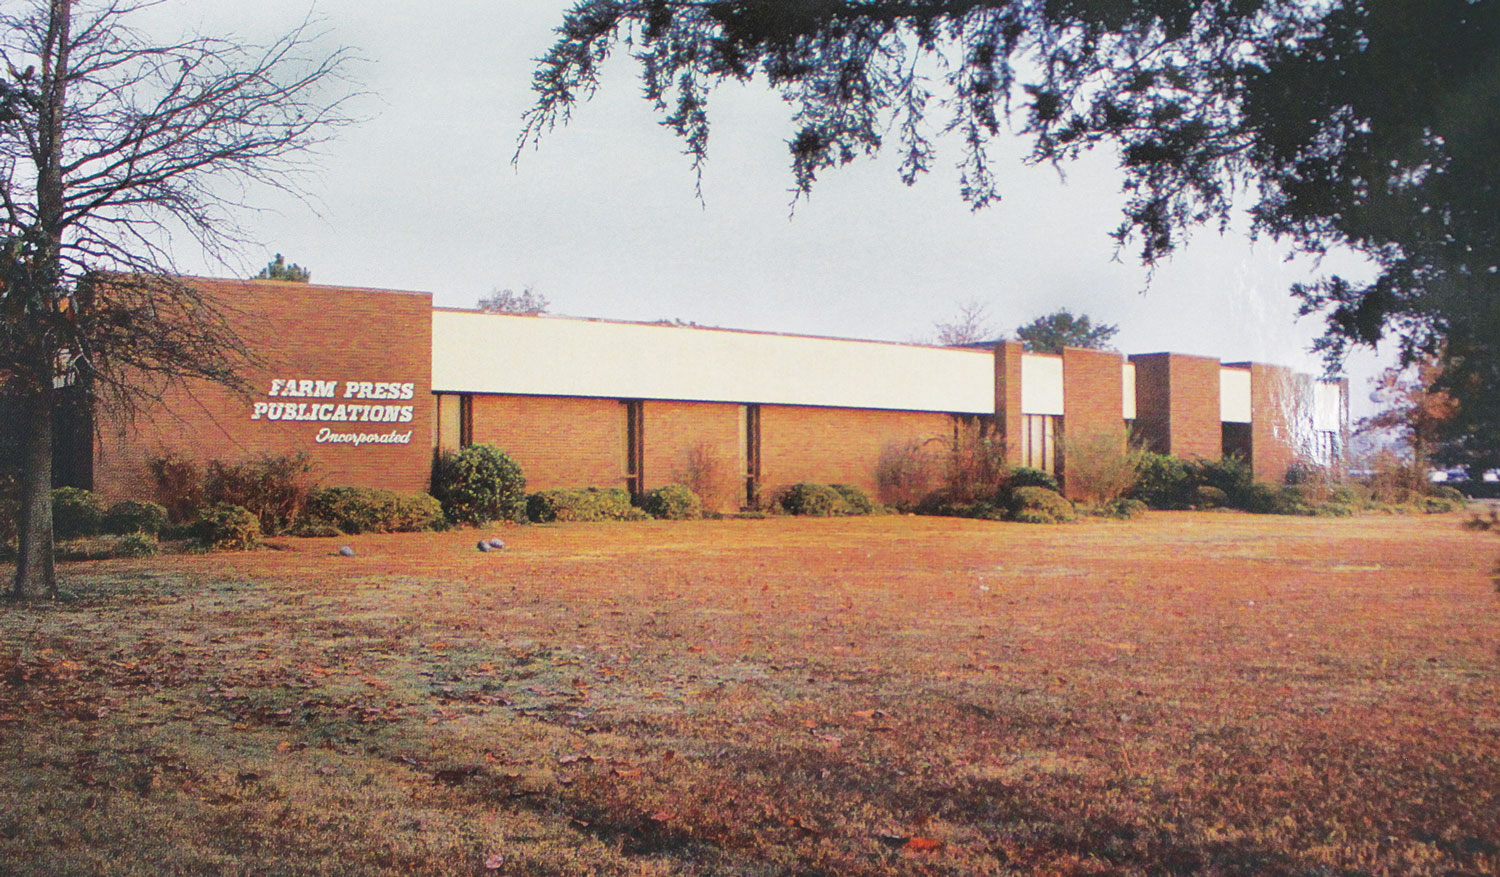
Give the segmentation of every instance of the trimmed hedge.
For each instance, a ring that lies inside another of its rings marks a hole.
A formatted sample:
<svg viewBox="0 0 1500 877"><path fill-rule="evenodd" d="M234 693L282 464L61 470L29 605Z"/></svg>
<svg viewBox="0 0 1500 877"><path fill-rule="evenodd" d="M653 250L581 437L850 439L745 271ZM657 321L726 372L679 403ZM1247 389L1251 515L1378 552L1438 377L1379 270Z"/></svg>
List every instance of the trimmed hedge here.
<svg viewBox="0 0 1500 877"><path fill-rule="evenodd" d="M53 529L57 538L68 539L96 535L100 532L105 514L103 502L91 491L77 488L65 487L52 490L53 516Z"/></svg>
<svg viewBox="0 0 1500 877"><path fill-rule="evenodd" d="M849 510L846 514L855 515L872 515L881 511L880 507L871 499L867 493L857 486L846 484L833 484L829 486L842 497Z"/></svg>
<svg viewBox="0 0 1500 877"><path fill-rule="evenodd" d="M1006 478L1006 487L1011 490L1022 487L1041 487L1057 493L1061 492L1060 485L1053 475L1043 470L1035 468L1022 466L1012 468Z"/></svg>
<svg viewBox="0 0 1500 877"><path fill-rule="evenodd" d="M116 556L128 558L147 558L157 556L160 551L159 541L154 534L143 531L135 531L122 536L115 545L114 552Z"/></svg>
<svg viewBox="0 0 1500 877"><path fill-rule="evenodd" d="M1009 507L1011 519L1023 523L1059 523L1071 521L1077 517L1072 503L1056 492L1042 487L1026 486L1011 490Z"/></svg>
<svg viewBox="0 0 1500 877"><path fill-rule="evenodd" d="M495 446L475 443L455 452L446 452L435 457L432 481L432 493L439 501L446 517L452 523L480 524L496 520L525 521L527 514L526 482L520 466L511 458Z"/></svg>
<svg viewBox="0 0 1500 877"><path fill-rule="evenodd" d="M628 492L620 488L591 488L553 489L531 493L526 500L526 515L529 520L538 523L565 522L590 522L646 519L646 513L632 505Z"/></svg>
<svg viewBox="0 0 1500 877"><path fill-rule="evenodd" d="M102 520L104 531L112 534L123 535L141 533L157 536L167 524L168 512L164 506L151 501L124 500L109 507Z"/></svg>
<svg viewBox="0 0 1500 877"><path fill-rule="evenodd" d="M354 487L333 487L314 491L308 499L308 527L298 529L298 533L315 534L318 524L330 525L345 534L407 532L435 529L444 523L443 509L437 499L426 493L403 493L386 489Z"/></svg>
<svg viewBox="0 0 1500 877"><path fill-rule="evenodd" d="M648 492L643 499L642 508L653 517L670 520L683 520L696 519L702 517L702 503L698 495L683 484L671 484Z"/></svg>
<svg viewBox="0 0 1500 877"><path fill-rule="evenodd" d="M821 517L838 516L852 514L849 505L841 494L829 485L810 482L802 482L792 485L785 490L780 499L780 506L791 515Z"/></svg>
<svg viewBox="0 0 1500 877"><path fill-rule="evenodd" d="M194 536L207 547L219 550L250 550L259 546L261 537L260 521L256 515L240 506L225 504L217 504L201 511L199 519L192 527Z"/></svg>

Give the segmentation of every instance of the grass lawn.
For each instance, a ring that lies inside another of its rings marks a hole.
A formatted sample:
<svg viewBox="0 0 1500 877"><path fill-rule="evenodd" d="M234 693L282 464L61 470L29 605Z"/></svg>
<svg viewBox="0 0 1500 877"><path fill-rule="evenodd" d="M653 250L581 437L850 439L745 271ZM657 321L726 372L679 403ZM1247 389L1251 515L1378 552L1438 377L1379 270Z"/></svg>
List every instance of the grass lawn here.
<svg viewBox="0 0 1500 877"><path fill-rule="evenodd" d="M1500 874L1500 602L1490 578L1500 539L1461 528L1462 515L1309 519L1205 513L1154 513L1136 521L1042 526L904 517L540 526L504 529L505 552L478 553L475 532L278 541L279 550L64 564L66 602L0 606L0 874L990 874L995 873Z"/></svg>

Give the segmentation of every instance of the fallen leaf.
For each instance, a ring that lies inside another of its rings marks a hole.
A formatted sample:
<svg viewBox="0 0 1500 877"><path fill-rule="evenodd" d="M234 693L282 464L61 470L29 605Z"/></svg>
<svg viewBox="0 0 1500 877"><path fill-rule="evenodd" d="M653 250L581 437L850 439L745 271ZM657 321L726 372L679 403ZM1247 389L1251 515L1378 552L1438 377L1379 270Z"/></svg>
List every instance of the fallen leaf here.
<svg viewBox="0 0 1500 877"><path fill-rule="evenodd" d="M498 853L490 856L486 859L484 865L485 869L493 871L501 869L505 863L505 859L503 855Z"/></svg>
<svg viewBox="0 0 1500 877"><path fill-rule="evenodd" d="M657 811L649 817L651 820L659 823L664 823L670 821L673 817L672 813L665 811Z"/></svg>
<svg viewBox="0 0 1500 877"><path fill-rule="evenodd" d="M911 838L903 845L905 849L916 851L930 851L942 848L944 845L942 841L933 838L917 836Z"/></svg>

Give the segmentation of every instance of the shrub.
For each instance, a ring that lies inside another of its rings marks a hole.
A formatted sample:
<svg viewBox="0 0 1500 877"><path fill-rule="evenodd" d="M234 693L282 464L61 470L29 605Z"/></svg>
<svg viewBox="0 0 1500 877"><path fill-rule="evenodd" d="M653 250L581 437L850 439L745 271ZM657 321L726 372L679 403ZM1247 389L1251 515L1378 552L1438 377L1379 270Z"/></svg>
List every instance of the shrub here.
<svg viewBox="0 0 1500 877"><path fill-rule="evenodd" d="M1192 482L1186 461L1169 455L1149 452L1143 452L1138 455L1137 482L1128 495L1144 502L1152 509L1179 509L1187 506Z"/></svg>
<svg viewBox="0 0 1500 877"><path fill-rule="evenodd" d="M167 510L169 522L184 523L196 517L198 509L204 505L203 483L202 474L196 463L174 452L168 452L162 456L149 460L148 465L154 484L156 500Z"/></svg>
<svg viewBox="0 0 1500 877"><path fill-rule="evenodd" d="M156 537L166 525L168 520L168 512L162 505L148 501L125 500L111 506L105 514L103 520L103 528L105 532L122 535L142 532Z"/></svg>
<svg viewBox="0 0 1500 877"><path fill-rule="evenodd" d="M1219 508L1228 505L1228 497L1225 491L1213 485L1204 484L1197 486L1194 490L1194 506L1203 509Z"/></svg>
<svg viewBox="0 0 1500 877"><path fill-rule="evenodd" d="M877 513L879 509L866 492L857 486L845 484L833 484L829 486L840 495L848 508L846 514L855 515L869 515Z"/></svg>
<svg viewBox="0 0 1500 877"><path fill-rule="evenodd" d="M526 514L530 520L538 523L563 522L588 522L643 519L647 514L632 506L629 494L622 488L590 488L577 489L555 489L536 492L527 497Z"/></svg>
<svg viewBox="0 0 1500 877"><path fill-rule="evenodd" d="M307 515L311 522L331 526L346 534L408 532L433 529L444 522L442 507L435 498L423 492L403 493L386 489L355 487L332 487L311 492L308 500ZM308 535L308 528L293 529L299 535Z"/></svg>
<svg viewBox="0 0 1500 877"><path fill-rule="evenodd" d="M1012 490L1019 487L1041 487L1056 492L1062 492L1058 481L1052 474L1040 469L1022 466L1011 468L1005 480L1006 486Z"/></svg>
<svg viewBox="0 0 1500 877"><path fill-rule="evenodd" d="M732 502L737 492L731 482L732 464L718 450L714 444L700 441L684 452L681 463L674 474L674 480L700 498L700 505L707 504L719 508ZM733 503L738 508L738 502Z"/></svg>
<svg viewBox="0 0 1500 877"><path fill-rule="evenodd" d="M1001 489L1010 470L1005 458L1004 436L993 433L988 420L976 418L960 422L950 443L945 472L945 492L950 502L967 503L992 497Z"/></svg>
<svg viewBox="0 0 1500 877"><path fill-rule="evenodd" d="M65 487L52 490L53 516L53 527L57 538L66 539L95 535L100 532L105 512L103 501L90 491L77 488Z"/></svg>
<svg viewBox="0 0 1500 877"><path fill-rule="evenodd" d="M250 550L259 546L261 535L259 518L247 509L229 504L216 504L201 511L198 521L193 526L193 535L207 547L218 550Z"/></svg>
<svg viewBox="0 0 1500 877"><path fill-rule="evenodd" d="M786 512L794 515L822 517L848 515L850 511L847 503L837 490L827 485L809 482L801 482L786 488L780 500L780 505Z"/></svg>
<svg viewBox="0 0 1500 877"><path fill-rule="evenodd" d="M698 495L686 486L681 484L672 484L648 492L643 499L642 505L645 511L654 517L671 520L680 520L695 519L702 516L702 504Z"/></svg>
<svg viewBox="0 0 1500 877"><path fill-rule="evenodd" d="M1186 466L1192 485L1213 487L1223 492L1225 496L1224 504L1242 508L1246 492L1254 482L1250 465L1238 456L1230 456L1217 460L1197 459L1189 462Z"/></svg>
<svg viewBox="0 0 1500 877"><path fill-rule="evenodd" d="M1122 431L1117 433L1087 433L1079 437L1063 440L1066 463L1066 478L1069 493L1095 504L1108 503L1127 493L1139 479L1140 452L1128 448Z"/></svg>
<svg viewBox="0 0 1500 877"><path fill-rule="evenodd" d="M495 446L475 443L458 451L440 454L435 459L431 492L439 501L448 520L454 523L479 524L496 520L525 521L527 502L525 480L519 465Z"/></svg>
<svg viewBox="0 0 1500 877"><path fill-rule="evenodd" d="M912 440L902 443L889 443L883 447L876 468L876 476L878 495L882 503L906 511L914 510L933 489L935 462L926 441Z"/></svg>
<svg viewBox="0 0 1500 877"><path fill-rule="evenodd" d="M130 558L147 558L156 556L160 551L159 541L153 533L138 530L124 535L117 541L114 550L115 556Z"/></svg>
<svg viewBox="0 0 1500 877"><path fill-rule="evenodd" d="M213 504L239 506L256 515L259 520L261 532L270 535L286 532L304 514L309 494L312 488L312 464L305 453L267 455L234 463L212 460L205 466L204 497Z"/></svg>
<svg viewBox="0 0 1500 877"><path fill-rule="evenodd" d="M1124 520L1137 517L1145 513L1149 509L1145 503L1136 499L1121 497L1111 502L1098 506L1093 513L1100 516Z"/></svg>
<svg viewBox="0 0 1500 877"><path fill-rule="evenodd" d="M1458 489L1446 484L1433 484L1430 489L1431 495L1438 498L1446 499L1459 504L1458 508L1463 508L1467 503L1467 497Z"/></svg>
<svg viewBox="0 0 1500 877"><path fill-rule="evenodd" d="M1461 494L1456 498L1442 493L1436 493L1423 498L1422 502L1423 510L1430 514L1438 514L1459 511L1463 511L1467 505L1466 499ZM1438 488L1453 491L1451 487L1446 488Z"/></svg>
<svg viewBox="0 0 1500 877"><path fill-rule="evenodd" d="M343 531L337 526L305 517L301 520L288 531L288 535L304 538L327 538L345 535Z"/></svg>
<svg viewBox="0 0 1500 877"><path fill-rule="evenodd" d="M1009 508L1012 520L1025 523L1058 523L1075 520L1076 514L1072 503L1056 492L1044 488L1027 486L1011 490Z"/></svg>

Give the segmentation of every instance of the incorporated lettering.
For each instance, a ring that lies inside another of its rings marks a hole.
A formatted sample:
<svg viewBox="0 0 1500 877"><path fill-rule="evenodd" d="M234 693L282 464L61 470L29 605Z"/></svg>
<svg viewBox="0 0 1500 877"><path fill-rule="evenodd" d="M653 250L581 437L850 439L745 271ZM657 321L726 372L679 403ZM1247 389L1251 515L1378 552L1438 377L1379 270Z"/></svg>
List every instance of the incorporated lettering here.
<svg viewBox="0 0 1500 877"><path fill-rule="evenodd" d="M323 427L316 435L316 442L323 444L346 444L358 447L363 445L390 444L410 445L413 431L402 432L396 431L382 434L376 433L352 433L334 432L331 428Z"/></svg>

